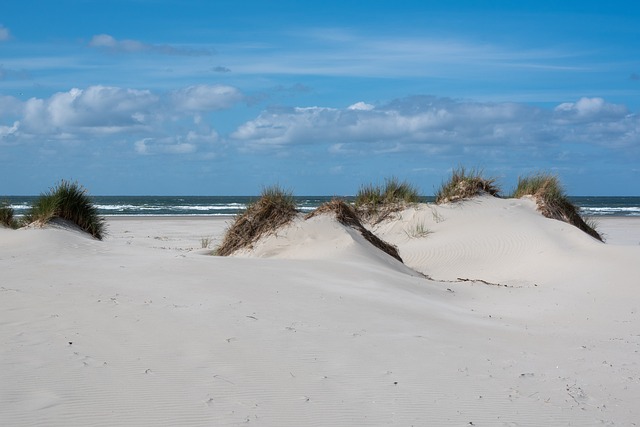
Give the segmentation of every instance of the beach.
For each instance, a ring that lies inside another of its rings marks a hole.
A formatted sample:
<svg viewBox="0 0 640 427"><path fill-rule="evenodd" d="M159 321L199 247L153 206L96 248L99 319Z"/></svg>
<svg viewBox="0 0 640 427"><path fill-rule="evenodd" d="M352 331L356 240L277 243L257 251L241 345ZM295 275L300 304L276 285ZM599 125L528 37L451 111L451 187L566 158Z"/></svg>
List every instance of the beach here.
<svg viewBox="0 0 640 427"><path fill-rule="evenodd" d="M370 227L376 235L397 247L404 264L386 255L331 217L298 218L294 223L232 257L211 256L233 217L107 217L107 237L100 242L79 231L59 226L20 230L0 229L0 421L7 426L180 426L237 425L292 426L424 425L447 426L633 425L640 417L640 217L602 217L597 220L604 244L568 224L541 216L532 200L479 197L470 201L440 206L423 204L404 210L391 219Z"/></svg>

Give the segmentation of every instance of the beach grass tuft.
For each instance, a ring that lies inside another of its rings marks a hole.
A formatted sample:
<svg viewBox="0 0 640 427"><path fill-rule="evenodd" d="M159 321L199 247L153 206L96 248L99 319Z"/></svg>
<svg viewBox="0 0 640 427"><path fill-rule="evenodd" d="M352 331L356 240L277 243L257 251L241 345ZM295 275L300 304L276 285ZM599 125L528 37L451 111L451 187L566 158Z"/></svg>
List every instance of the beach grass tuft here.
<svg viewBox="0 0 640 427"><path fill-rule="evenodd" d="M526 196L532 196L536 202L538 210L546 217L563 221L575 226L598 240L603 241L602 236L595 230L595 222L583 219L579 213L579 209L570 201L563 188L558 178L554 175L546 173L539 173L524 177L520 177L516 188L511 195L512 198L520 198Z"/></svg>
<svg viewBox="0 0 640 427"><path fill-rule="evenodd" d="M0 202L0 225L10 228L15 229L19 228L20 224L18 220L15 218L13 209L8 203L3 201L4 202Z"/></svg>
<svg viewBox="0 0 640 427"><path fill-rule="evenodd" d="M298 212L296 204L292 193L276 185L264 188L259 199L255 202L249 205L245 211L237 216L234 222L227 231L222 242L214 253L220 256L227 256L240 249L251 247L254 242L266 235L273 233L294 219Z"/></svg>
<svg viewBox="0 0 640 427"><path fill-rule="evenodd" d="M498 197L501 190L496 184L495 179L484 177L481 170L474 169L468 170L464 167L460 166L452 171L452 174L448 181L444 182L436 193L435 198L436 204L440 204L454 202L467 199L486 194Z"/></svg>
<svg viewBox="0 0 640 427"><path fill-rule="evenodd" d="M381 250L401 262L403 262L396 247L384 241L365 228L359 218L359 214L351 205L340 199L334 199L334 200L324 203L312 212L305 216L305 219L309 219L315 216L323 214L333 214L338 222L357 231L369 242L375 247Z"/></svg>
<svg viewBox="0 0 640 427"><path fill-rule="evenodd" d="M45 224L56 218L58 218L72 222L85 232L100 240L104 237L106 230L105 220L98 215L98 211L87 194L87 190L77 183L63 180L47 193L41 195L35 202L24 218L25 223L32 223Z"/></svg>
<svg viewBox="0 0 640 427"><path fill-rule="evenodd" d="M356 211L365 221L375 223L382 221L391 214L400 210L408 205L420 202L420 197L418 189L411 184L405 181L400 182L396 177L386 178L384 186L370 184L362 186L356 196L355 201Z"/></svg>

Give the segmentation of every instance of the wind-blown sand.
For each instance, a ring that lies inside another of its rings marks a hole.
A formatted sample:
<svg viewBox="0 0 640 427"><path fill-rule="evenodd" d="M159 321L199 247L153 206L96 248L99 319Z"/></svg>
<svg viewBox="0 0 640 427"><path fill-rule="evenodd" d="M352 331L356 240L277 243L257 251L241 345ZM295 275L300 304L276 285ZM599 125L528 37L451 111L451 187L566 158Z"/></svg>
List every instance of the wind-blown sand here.
<svg viewBox="0 0 640 427"><path fill-rule="evenodd" d="M640 219L601 219L599 228L609 240L605 245L567 224L540 216L532 201L482 198L447 206L422 205L401 212L395 220L375 226L376 235L398 246L405 265L376 250L356 233L327 216L301 220L257 244L253 251L226 258L208 256L201 246L203 237L219 244L230 218L108 218L109 235L102 243L73 230L57 228L0 231L0 424L8 426L152 426L251 425L286 426L422 425L485 426L634 425L640 416Z"/></svg>

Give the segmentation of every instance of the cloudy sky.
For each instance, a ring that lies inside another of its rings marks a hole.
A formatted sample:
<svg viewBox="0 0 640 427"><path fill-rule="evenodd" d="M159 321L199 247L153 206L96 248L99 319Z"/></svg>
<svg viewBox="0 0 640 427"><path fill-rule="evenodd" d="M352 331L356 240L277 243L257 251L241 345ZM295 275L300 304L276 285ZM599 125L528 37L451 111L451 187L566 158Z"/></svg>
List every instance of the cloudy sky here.
<svg viewBox="0 0 640 427"><path fill-rule="evenodd" d="M438 1L324 0L320 2L293 1L85 0L7 0L0 15L0 195L40 194L61 179L77 180L96 195L251 195L276 182L299 195L354 194L362 184L384 182L385 176L406 179L430 196L456 165L479 168L510 190L520 176L541 170L557 174L571 195L640 195L640 3L625 1Z"/></svg>

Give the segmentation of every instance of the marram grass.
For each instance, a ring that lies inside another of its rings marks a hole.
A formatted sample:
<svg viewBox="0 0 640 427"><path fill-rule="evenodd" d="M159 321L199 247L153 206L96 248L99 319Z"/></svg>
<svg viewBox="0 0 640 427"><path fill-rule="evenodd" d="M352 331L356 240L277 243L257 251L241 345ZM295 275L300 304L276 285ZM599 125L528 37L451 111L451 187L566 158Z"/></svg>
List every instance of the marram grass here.
<svg viewBox="0 0 640 427"><path fill-rule="evenodd" d="M435 200L436 204L440 204L454 202L486 194L499 197L500 189L495 183L495 179L484 177L481 170L467 170L463 167L452 170L452 174L448 181L443 182L440 188L435 195Z"/></svg>
<svg viewBox="0 0 640 427"><path fill-rule="evenodd" d="M93 204L91 199L84 188L78 184L63 180L59 184L39 197L25 216L24 223L36 223L45 224L56 218L60 218L76 224L79 228L100 240L104 237L106 230L105 220L98 215L98 210Z"/></svg>
<svg viewBox="0 0 640 427"><path fill-rule="evenodd" d="M396 212L409 205L420 201L420 196L417 188L406 181L400 182L396 177L386 178L384 186L375 185L371 184L362 186L356 196L355 201L355 207L357 212L364 220L372 222L379 222L388 217L391 213Z"/></svg>
<svg viewBox="0 0 640 427"><path fill-rule="evenodd" d="M602 236L595 230L595 222L589 220L585 221L579 214L579 210L569 199L565 193L563 188L556 176L545 173L539 173L529 176L519 178L517 186L512 195L513 198L520 198L524 196L532 196L536 202L538 210L546 217L563 221L575 226L598 240L603 241Z"/></svg>
<svg viewBox="0 0 640 427"><path fill-rule="evenodd" d="M14 212L13 208L5 202L0 202L0 225L6 227L15 229L19 227L19 222L15 219Z"/></svg>
<svg viewBox="0 0 640 427"><path fill-rule="evenodd" d="M254 203L250 204L245 211L237 216L234 222L227 231L220 246L216 249L215 254L221 256L227 256L240 249L250 247L261 237L274 232L294 219L298 212L294 198L291 192L283 190L278 185L264 188L259 199Z"/></svg>

